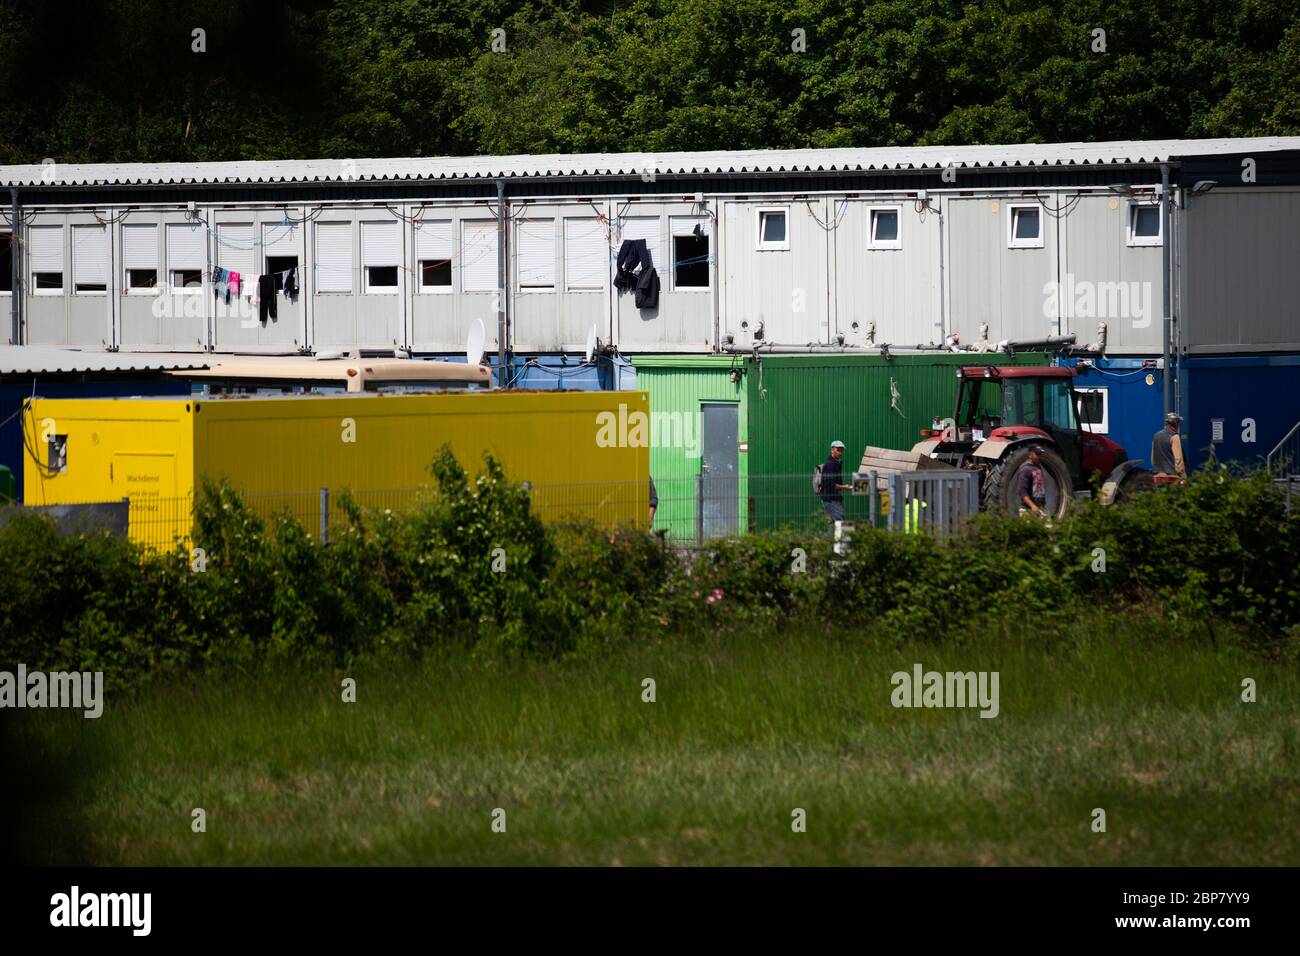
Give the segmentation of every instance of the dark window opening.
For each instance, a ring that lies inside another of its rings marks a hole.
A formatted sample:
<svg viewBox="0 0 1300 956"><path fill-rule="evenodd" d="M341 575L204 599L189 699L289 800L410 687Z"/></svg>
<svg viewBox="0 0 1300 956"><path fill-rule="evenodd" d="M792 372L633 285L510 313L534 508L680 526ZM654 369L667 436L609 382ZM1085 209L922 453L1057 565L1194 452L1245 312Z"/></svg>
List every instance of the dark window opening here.
<svg viewBox="0 0 1300 956"><path fill-rule="evenodd" d="M377 288L396 288L398 284L398 267L394 266L372 266L367 268L368 274L368 287L372 289Z"/></svg>
<svg viewBox="0 0 1300 956"><path fill-rule="evenodd" d="M193 289L202 288L202 270L183 270L173 270L172 275L172 284L173 288Z"/></svg>
<svg viewBox="0 0 1300 956"><path fill-rule="evenodd" d="M274 287L277 293L283 292L283 273L298 266L298 257L294 255L285 255L275 256L267 255L266 260L267 273L272 275L274 279ZM301 281L298 286L301 288Z"/></svg>
<svg viewBox="0 0 1300 956"><path fill-rule="evenodd" d="M79 293L106 292L106 284L102 283L82 283L80 282L75 284L75 291Z"/></svg>
<svg viewBox="0 0 1300 956"><path fill-rule="evenodd" d="M1099 425L1104 421L1105 401L1105 395L1101 392L1079 392L1078 396L1079 402L1079 417L1082 422L1093 425Z"/></svg>
<svg viewBox="0 0 1300 956"><path fill-rule="evenodd" d="M127 289L145 288L152 289L157 287L157 269L127 269Z"/></svg>
<svg viewBox="0 0 1300 956"><path fill-rule="evenodd" d="M674 236L674 288L707 288L709 284L709 240L707 236Z"/></svg>
<svg viewBox="0 0 1300 956"><path fill-rule="evenodd" d="M421 260L420 264L421 270L421 284L425 287L450 287L452 283L451 260Z"/></svg>
<svg viewBox="0 0 1300 956"><path fill-rule="evenodd" d="M42 289L61 290L63 287L63 274L60 272L39 272L34 274L35 289Z"/></svg>

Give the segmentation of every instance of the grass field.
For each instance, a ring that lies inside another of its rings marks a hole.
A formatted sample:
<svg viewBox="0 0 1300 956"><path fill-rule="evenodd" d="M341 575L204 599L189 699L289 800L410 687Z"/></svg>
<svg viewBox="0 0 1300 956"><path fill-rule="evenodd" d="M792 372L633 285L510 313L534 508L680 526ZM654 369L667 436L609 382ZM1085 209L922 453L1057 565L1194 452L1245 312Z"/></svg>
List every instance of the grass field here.
<svg viewBox="0 0 1300 956"><path fill-rule="evenodd" d="M391 673L357 673L357 703L342 703L339 673L154 688L128 702L109 699L104 718L89 721L65 712L22 712L19 757L66 777L25 809L29 839L45 860L102 864L1166 864L1247 865L1300 863L1300 684L1294 668L1267 664L1238 648L1176 642L1135 623L1126 636L1080 621L1074 633L896 642L843 635L732 636L724 643L677 639L556 663L486 664L459 657ZM982 720L974 710L893 708L889 676L918 662L931 670L998 670L1001 714ZM1258 681L1258 702L1240 701L1242 678ZM207 832L190 831L194 807L207 811ZM793 808L806 810L806 833L791 832ZM1107 833L1092 832L1092 810L1106 810ZM656 703L642 702L642 679L656 680ZM506 810L506 833L491 831L493 809Z"/></svg>

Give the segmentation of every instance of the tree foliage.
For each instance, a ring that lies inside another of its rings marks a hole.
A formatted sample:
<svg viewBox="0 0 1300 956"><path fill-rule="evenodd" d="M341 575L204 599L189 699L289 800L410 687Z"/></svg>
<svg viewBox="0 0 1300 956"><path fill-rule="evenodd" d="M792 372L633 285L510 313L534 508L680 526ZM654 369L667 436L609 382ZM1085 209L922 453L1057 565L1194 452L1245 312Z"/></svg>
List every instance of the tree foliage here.
<svg viewBox="0 0 1300 956"><path fill-rule="evenodd" d="M0 162L211 160L949 144L1294 134L1300 131L1300 8L1291 0L995 0L564 0L515 4L494 0L204 0L183 4L162 0L20 0L0 5ZM203 30L206 52L195 52L194 30Z"/></svg>

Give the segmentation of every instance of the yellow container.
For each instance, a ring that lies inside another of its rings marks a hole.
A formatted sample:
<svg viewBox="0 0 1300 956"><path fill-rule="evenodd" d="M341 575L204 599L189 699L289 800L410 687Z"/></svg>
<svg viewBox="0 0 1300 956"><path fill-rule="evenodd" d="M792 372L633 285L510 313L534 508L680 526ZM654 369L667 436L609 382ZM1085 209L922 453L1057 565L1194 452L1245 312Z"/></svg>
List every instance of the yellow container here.
<svg viewBox="0 0 1300 956"><path fill-rule="evenodd" d="M260 515L290 510L314 533L318 528L321 489L328 489L335 519L339 493L351 492L359 503L400 509L434 484L428 467L445 443L471 475L481 472L485 452L500 462L511 481L531 483L534 508L546 519L589 517L602 524L645 524L648 510L648 440L635 423L649 411L645 392L550 392L518 391L380 395L196 398L35 399L24 415L26 504L63 504L131 499L131 537L158 546L169 546L174 537L189 538L191 501L205 479L229 482Z"/></svg>

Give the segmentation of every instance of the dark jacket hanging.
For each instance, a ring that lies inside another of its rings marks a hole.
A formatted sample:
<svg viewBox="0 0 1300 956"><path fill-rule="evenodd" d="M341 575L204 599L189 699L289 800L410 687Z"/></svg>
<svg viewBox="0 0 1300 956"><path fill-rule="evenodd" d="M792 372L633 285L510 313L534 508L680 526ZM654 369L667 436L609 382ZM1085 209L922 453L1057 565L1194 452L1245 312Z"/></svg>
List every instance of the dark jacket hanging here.
<svg viewBox="0 0 1300 956"><path fill-rule="evenodd" d="M259 319L262 324L267 323L268 314L271 319L277 319L277 298L274 275L261 275L258 281L259 313Z"/></svg>
<svg viewBox="0 0 1300 956"><path fill-rule="evenodd" d="M295 266L283 273L283 290L290 301L296 301L299 294L298 277L298 268Z"/></svg>
<svg viewBox="0 0 1300 956"><path fill-rule="evenodd" d="M660 284L646 241L642 239L622 241L616 261L616 273L613 285L621 291L635 290L635 304L638 309L649 308L657 308ZM641 271L636 272L638 265Z"/></svg>

